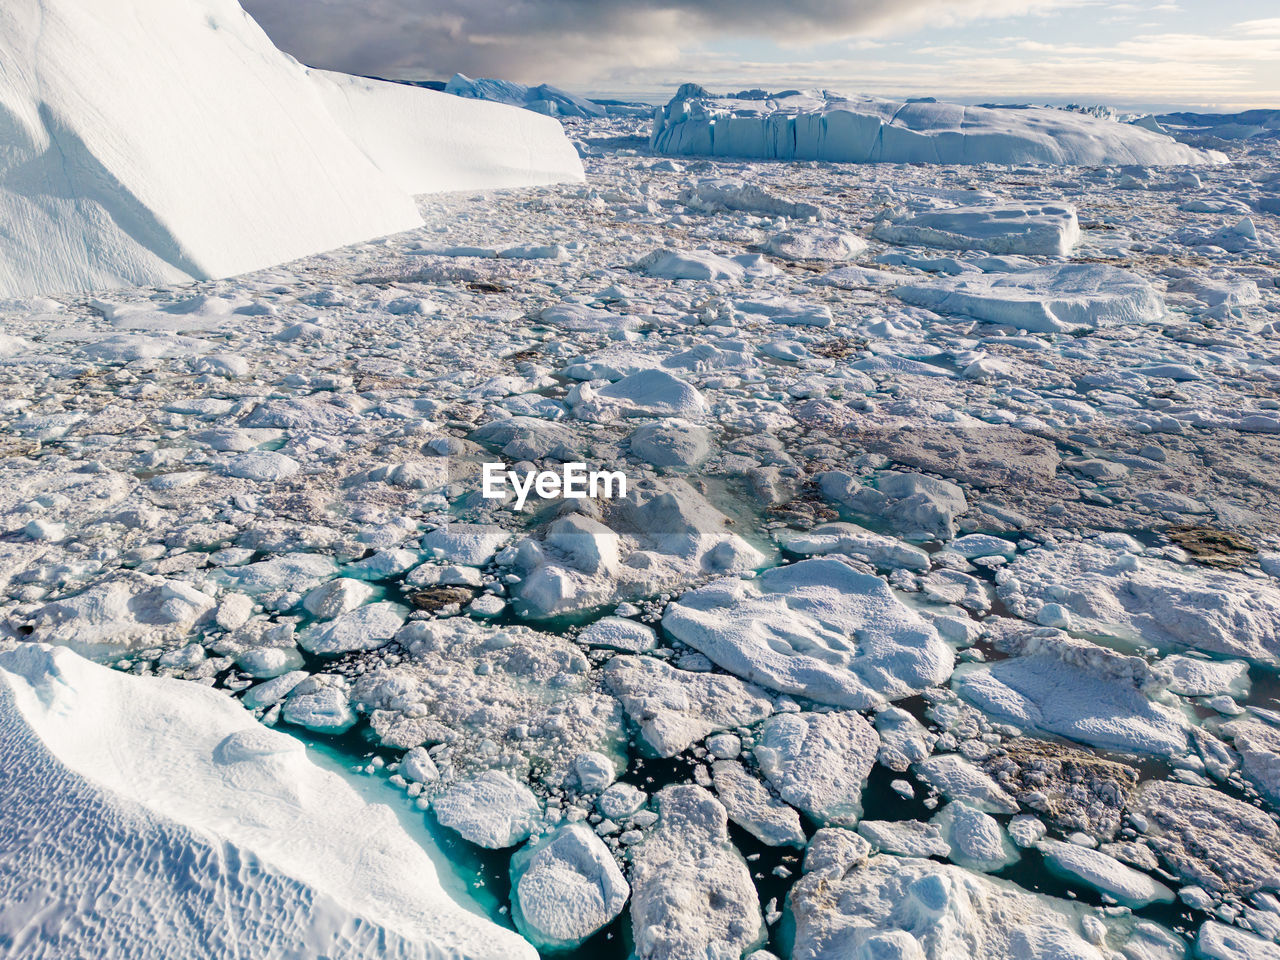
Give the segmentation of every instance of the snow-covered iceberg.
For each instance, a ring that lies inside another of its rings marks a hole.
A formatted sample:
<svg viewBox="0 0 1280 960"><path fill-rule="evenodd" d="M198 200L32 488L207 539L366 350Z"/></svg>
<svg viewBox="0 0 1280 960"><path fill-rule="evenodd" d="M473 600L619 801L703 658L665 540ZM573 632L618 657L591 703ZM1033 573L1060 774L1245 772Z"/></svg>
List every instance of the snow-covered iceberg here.
<svg viewBox="0 0 1280 960"><path fill-rule="evenodd" d="M134 677L91 663L66 649L28 643L0 655L0 832L8 839L0 853L0 942L30 960L79 956L195 956L385 958L535 958L535 950L521 938L455 902L445 893L428 853L409 836L389 808L369 804L339 775L316 766L298 740L263 726L233 700L204 686L179 680Z"/></svg>
<svg viewBox="0 0 1280 960"><path fill-rule="evenodd" d="M512 81L488 78L473 79L459 73L450 78L444 89L446 93L465 98L490 101L516 106L551 116L588 117L605 116L605 107L548 84L529 86Z"/></svg>
<svg viewBox="0 0 1280 960"><path fill-rule="evenodd" d="M0 297L225 277L421 225L411 193L580 179L577 154L554 121L494 104L466 103L442 93L309 70L278 50L234 0L15 0L0 11L0 248Z"/></svg>
<svg viewBox="0 0 1280 960"><path fill-rule="evenodd" d="M594 118L608 116L637 117L649 118L654 107L644 102L587 99L546 83L532 86L512 81L492 78L470 78L458 72L443 86L446 93L465 98L490 101L510 105L554 117Z"/></svg>
<svg viewBox="0 0 1280 960"><path fill-rule="evenodd" d="M650 144L655 151L668 154L788 160L954 164L999 163L1041 163L1071 165L1135 164L1150 165L1202 164L1216 161L1216 155L1187 146L1146 128L1047 107L1013 106L968 106L925 99L904 102L863 96L843 97L828 91L790 91L772 95L759 90L716 97L695 84L684 84L670 102L657 112Z"/></svg>

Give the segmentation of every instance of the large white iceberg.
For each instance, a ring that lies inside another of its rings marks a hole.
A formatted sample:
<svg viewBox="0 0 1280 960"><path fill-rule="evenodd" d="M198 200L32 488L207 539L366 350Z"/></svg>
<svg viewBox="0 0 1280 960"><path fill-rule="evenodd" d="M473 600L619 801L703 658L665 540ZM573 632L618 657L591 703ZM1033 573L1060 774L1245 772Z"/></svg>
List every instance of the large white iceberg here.
<svg viewBox="0 0 1280 960"><path fill-rule="evenodd" d="M1149 165L1202 164L1216 161L1217 155L1188 146L1146 128L1047 107L1013 106L967 106L926 99L903 102L863 96L843 97L828 91L790 91L774 95L759 91L718 97L693 84L684 84L669 103L657 112L650 144L657 153L785 160L959 164L996 163L1040 163L1070 165L1138 164Z"/></svg>
<svg viewBox="0 0 1280 960"><path fill-rule="evenodd" d="M8 841L0 852L0 941L30 960L84 956L174 957L189 956L384 958L535 958L535 950L513 933L454 902L443 889L430 856L406 832L389 808L369 804L339 775L316 766L298 740L265 727L226 695L187 681L133 677L86 661L70 650L29 643L0 655L0 832Z"/></svg>
<svg viewBox="0 0 1280 960"><path fill-rule="evenodd" d="M12 0L0 13L0 297L225 277L421 225L412 193L581 179L578 157L555 121L500 105L468 102L433 91L309 70L278 50L234 0Z"/></svg>

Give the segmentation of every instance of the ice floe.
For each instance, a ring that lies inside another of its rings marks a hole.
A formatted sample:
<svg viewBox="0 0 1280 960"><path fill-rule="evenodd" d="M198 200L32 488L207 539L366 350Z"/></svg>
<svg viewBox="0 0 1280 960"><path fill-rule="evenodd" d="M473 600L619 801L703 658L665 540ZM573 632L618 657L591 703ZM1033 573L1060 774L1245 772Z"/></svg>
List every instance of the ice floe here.
<svg viewBox="0 0 1280 960"><path fill-rule="evenodd" d="M929 624L895 598L882 579L859 573L835 559L818 558L771 570L752 580L725 579L686 594L664 614L663 627L669 634L702 652L728 671L760 685L833 705L860 708L909 695L949 677L954 661L952 653Z"/></svg>

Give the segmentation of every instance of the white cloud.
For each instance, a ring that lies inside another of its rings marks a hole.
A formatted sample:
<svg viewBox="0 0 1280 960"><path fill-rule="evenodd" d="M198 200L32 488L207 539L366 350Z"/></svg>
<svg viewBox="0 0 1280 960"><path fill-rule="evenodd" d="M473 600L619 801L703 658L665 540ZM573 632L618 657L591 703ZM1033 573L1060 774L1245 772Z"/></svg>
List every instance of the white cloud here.
<svg viewBox="0 0 1280 960"><path fill-rule="evenodd" d="M774 0L241 0L282 49L313 65L356 73L411 78L446 77L454 72L536 81L552 78L562 83L590 83L618 77L633 69L673 63L704 41L725 37L759 37L789 45L908 32L926 25L936 27L983 18L1011 17L1095 4L1103 0L791 0L782 4Z"/></svg>
<svg viewBox="0 0 1280 960"><path fill-rule="evenodd" d="M716 89L810 86L889 95L933 95L972 99L1070 99L1107 102L1253 106L1279 101L1280 18L1253 19L1201 33L1173 31L1168 25L1190 26L1179 4L1163 0L651 0L241 0L280 46L311 64L349 72L405 78L446 78L456 71L593 90L658 92L690 79ZM1097 42L1064 41L1055 36L1058 24L1076 26L1085 22L1096 25ZM985 20L982 32L961 30L948 42L950 27ZM728 56L727 50L752 50L757 60ZM1103 28L1104 20L1126 17L1128 26Z"/></svg>

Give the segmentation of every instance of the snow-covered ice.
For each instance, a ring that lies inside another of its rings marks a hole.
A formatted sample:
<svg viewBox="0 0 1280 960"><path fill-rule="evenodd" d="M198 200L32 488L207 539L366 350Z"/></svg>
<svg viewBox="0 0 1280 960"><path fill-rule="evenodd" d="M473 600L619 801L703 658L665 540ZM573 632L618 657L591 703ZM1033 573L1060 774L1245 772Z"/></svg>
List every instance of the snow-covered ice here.
<svg viewBox="0 0 1280 960"><path fill-rule="evenodd" d="M827 713L783 713L770 718L762 727L754 750L755 758L765 776L783 798L819 823L845 825L855 823L862 813L860 797L863 783L873 764L880 741L874 730L857 712L846 711Z"/></svg>
<svg viewBox="0 0 1280 960"><path fill-rule="evenodd" d="M629 896L630 889L613 857L602 841L584 824L569 824L523 848L511 859L513 915L517 928L539 949L564 949L573 947L610 922L621 912Z"/></svg>
<svg viewBox="0 0 1280 960"><path fill-rule="evenodd" d="M1070 205L1047 203L1043 204L1009 204L950 208L911 215L901 219L881 221L873 228L872 237L894 244L923 246L959 250L980 250L996 254L1022 254L1066 257L1081 237L1076 210Z"/></svg>
<svg viewBox="0 0 1280 960"><path fill-rule="evenodd" d="M747 865L730 843L725 809L709 792L695 785L668 786L656 797L659 817L656 828L633 854L631 917L636 932L635 955L639 960L676 960L692 956L721 957L739 956L763 940L764 926Z"/></svg>

